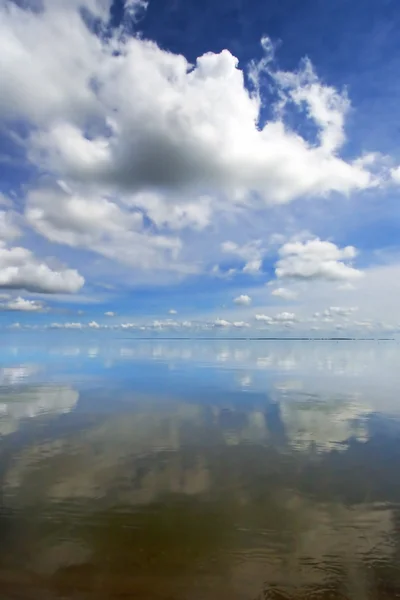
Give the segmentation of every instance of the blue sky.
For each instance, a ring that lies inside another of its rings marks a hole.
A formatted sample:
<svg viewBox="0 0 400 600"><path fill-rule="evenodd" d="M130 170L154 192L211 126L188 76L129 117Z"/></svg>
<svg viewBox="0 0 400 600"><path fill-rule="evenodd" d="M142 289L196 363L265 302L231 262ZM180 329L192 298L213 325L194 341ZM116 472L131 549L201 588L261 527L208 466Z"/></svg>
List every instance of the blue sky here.
<svg viewBox="0 0 400 600"><path fill-rule="evenodd" d="M397 142L399 129L400 8L394 0L274 2L247 1L143 0L42 0L0 1L0 327L108 328L142 333L243 335L254 332L273 335L398 332L400 325L397 295L400 291L399 209L400 155Z"/></svg>

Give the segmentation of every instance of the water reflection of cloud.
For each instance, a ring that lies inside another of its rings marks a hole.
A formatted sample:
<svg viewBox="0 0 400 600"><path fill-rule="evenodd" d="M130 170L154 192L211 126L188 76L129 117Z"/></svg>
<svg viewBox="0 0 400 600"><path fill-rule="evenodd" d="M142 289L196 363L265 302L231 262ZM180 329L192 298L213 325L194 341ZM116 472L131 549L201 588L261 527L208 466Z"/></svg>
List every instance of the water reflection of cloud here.
<svg viewBox="0 0 400 600"><path fill-rule="evenodd" d="M98 358L112 360L144 360L160 362L177 361L210 367L222 363L231 367L294 372L298 371L303 374L314 373L354 376L368 376L382 367L388 370L396 365L400 356L400 346L395 342L381 342L351 341L345 342L269 341L173 340L118 340L110 338L107 343L100 346L87 345L83 342L75 347L69 345L64 347L56 344L49 349L49 353L73 357L74 354L89 358Z"/></svg>
<svg viewBox="0 0 400 600"><path fill-rule="evenodd" d="M241 374L239 373L237 380L240 387L243 388L249 388L252 384L252 375L250 374Z"/></svg>
<svg viewBox="0 0 400 600"><path fill-rule="evenodd" d="M400 362L400 346L394 342L343 342L339 343L327 342L247 342L245 347L243 342L199 341L190 342L141 342L126 348L126 354L132 360L153 360L165 362L173 360L176 367L181 363L182 369L189 363L210 371L229 372L245 371L253 376L251 386L254 391L266 391L273 380L287 374L304 386L314 388L318 393L318 386L323 390L327 384L336 393L359 392L368 394L370 403L372 394L377 398L383 394L388 401L400 384L400 372L397 366ZM240 375L236 380L240 387ZM382 407L379 399L378 410Z"/></svg>
<svg viewBox="0 0 400 600"><path fill-rule="evenodd" d="M274 384L275 389L283 392L290 391L298 391L303 389L304 385L302 381L300 380L283 380L285 381L280 381Z"/></svg>
<svg viewBox="0 0 400 600"><path fill-rule="evenodd" d="M7 386L18 385L37 373L41 368L37 365L33 364L20 364L20 365L5 367L0 369L0 385Z"/></svg>
<svg viewBox="0 0 400 600"><path fill-rule="evenodd" d="M280 413L287 438L292 447L301 450L308 450L313 449L318 452L324 452L332 450L343 450L351 440L364 441L368 440L368 417L373 411L367 400L363 400L362 396L358 393L352 392L336 394L325 391L316 392L305 389L305 383L298 380L278 381L274 386L276 392L273 397L279 404Z"/></svg>
<svg viewBox="0 0 400 600"><path fill-rule="evenodd" d="M50 353L51 354L56 355L60 355L70 357L79 356L83 349L77 346L68 346L62 347L64 346L60 347L51 348Z"/></svg>
<svg viewBox="0 0 400 600"><path fill-rule="evenodd" d="M5 507L25 516L34 514L53 515L57 532L80 527L81 538L72 547L52 536L46 537L40 557L35 544L30 565L35 570L58 569L70 565L71 553L83 564L92 560L117 561L109 539L118 539L119 557L131 557L132 546L119 540L127 530L131 545L138 539L135 560L141 561L139 548L149 548L154 516L158 533L165 522L169 528L172 505L178 525L162 549L168 557L172 546L183 562L190 552L179 553L179 535L189 523L197 523L190 535L190 547L200 548L203 539L209 544L201 561L202 567L210 561L242 598L257 598L271 581L285 590L300 580L311 598L314 585L325 590L327 568L357 586L375 561L394 561L397 513L400 496L395 482L397 460L390 464L394 441L378 442L371 424L373 414L397 410L397 391L400 387L400 348L394 344L374 344L175 342L144 342L122 340L96 347L89 343L75 353L66 347L62 363L68 366L68 374L82 385L80 409L76 419L57 419L57 428L34 429L35 436L10 436L7 440L21 444L4 464L2 483ZM19 365L12 372L2 371L3 383L14 387L0 392L0 434L9 433L23 424L37 423L40 416L64 414L74 409L79 395L71 386L26 387L15 385L29 381L29 365ZM147 515L150 530L143 531L134 520L122 528L129 516ZM149 393L135 386L148 380L155 384ZM50 365L46 366L53 382L59 375ZM214 591L215 579L208 598L227 597ZM81 374L85 369L94 376L90 381ZM101 392L97 377L105 384ZM181 528L183 514L189 518ZM100 522L105 532L101 541ZM101 369L107 364L106 378Z"/></svg>
<svg viewBox="0 0 400 600"><path fill-rule="evenodd" d="M329 342L246 342L246 347L241 343L202 340L153 342L146 340L128 345L122 340L114 347L120 357L143 359L190 361L199 364L211 366L220 363L228 363L233 366L290 371L315 372L357 376L370 373L372 367L375 372L377 362L394 366L400 355L400 350L396 343L352 342L333 343ZM113 343L99 350L102 352L113 353Z"/></svg>
<svg viewBox="0 0 400 600"><path fill-rule="evenodd" d="M204 399L211 389L244 391L272 398L281 408L281 421L293 446L308 448L313 446L322 452L344 444L351 438L362 440L367 438L367 422L372 412L399 412L396 393L400 385L400 347L395 343L353 342L334 343L328 342L291 342L195 341L110 340L110 344L99 346L88 344L79 348L71 345L59 347L58 352L68 358L68 379L78 378L80 382L87 380L85 369L92 369L92 363L96 364L96 374L92 376L93 382L107 368L107 383L122 375L134 386L141 384L143 390L152 385L152 393L172 393L179 387L185 393L185 385L200 396L204 390ZM11 386L28 380L39 367L22 364L0 370L0 383ZM49 364L47 375L55 382L64 380ZM56 351L50 344L49 355ZM140 369L132 371L136 361ZM74 373L74 367L79 368L79 374ZM320 398L316 404L311 398Z"/></svg>
<svg viewBox="0 0 400 600"><path fill-rule="evenodd" d="M46 415L64 414L70 412L77 404L79 397L78 392L67 386L56 386L41 386L18 388L9 393L5 391L0 392L0 436L9 434L17 430L20 424L23 420Z"/></svg>
<svg viewBox="0 0 400 600"><path fill-rule="evenodd" d="M300 580L306 586L324 586L326 574L321 565L329 565L353 584L364 576L360 565L376 559L392 561L396 514L388 503L354 501L354 489L364 488L369 495L372 482L367 459L358 446L358 479L356 488L345 478L350 438L364 443L368 435L366 424L371 409L359 393L335 394L325 388L324 393L309 391L307 381L297 373L295 378L280 376L271 387L272 396L254 399L246 392L243 402L234 402L228 395L219 401L211 395L204 402L195 402L132 397L132 404L125 413L98 416L80 430L59 428L55 434L31 438L6 465L2 482L5 507L24 515L42 511L48 524L53 514L58 533L73 525L74 536L80 526L80 537L67 546L63 537L47 536L43 542L43 552L31 552L27 559L33 572L53 572L71 565L71 553L82 565L102 558L107 547L107 560L117 560L108 540L121 535L122 552L129 557L132 548L121 533L121 524L140 538L140 548L148 548L145 527L154 518L158 533L165 522L170 524L170 508L179 516L179 523L162 552L180 544L182 515L188 515L189 522L201 520L201 525L190 531L190 547L199 547L202 533L210 541L201 564L210 559L219 568L219 556L224 564L224 576L243 598L254 598L272 581L284 591ZM71 387L60 387L28 389L15 398L0 397L0 429L3 418L25 419L45 414L58 414L72 410L79 396ZM254 371L232 371L241 375L237 385L254 387ZM332 480L334 493L325 493L323 482ZM215 518L213 535L206 529L210 518ZM335 449L341 449L340 462L331 460ZM125 521L138 514L140 527ZM9 406L20 408L20 412L10 413ZM104 540L100 539L100 527L104 527ZM32 485L32 475L39 484ZM229 550L223 545L228 538Z"/></svg>
<svg viewBox="0 0 400 600"><path fill-rule="evenodd" d="M367 416L365 409L347 400L323 399L318 402L296 401L285 392L279 403L271 406L267 403L252 407L244 405L195 404L169 401L154 404L152 399L138 401L133 411L120 415L111 415L85 430L85 434L69 432L54 440L45 440L24 449L15 460L8 479L8 486L21 487L33 463L48 474L47 481L48 489L40 491L52 498L77 497L106 497L109 489L117 485L120 501L122 496L131 503L153 502L166 493L203 494L219 484L209 472L216 453L227 461L227 468L236 471L235 463L249 447L264 449L260 455L263 462L276 442L276 434L282 426L283 436L279 443L279 453L304 453L314 449L318 452L327 452L340 446L343 450L351 437L363 442L368 434L363 418ZM61 413L71 411L77 400L77 393L72 390L64 389L56 402L52 396L47 401L24 403L20 412L5 415L9 420L49 413ZM120 488L120 478L125 479L129 472L128 497ZM276 406L278 413L270 410ZM44 392L38 389L38 396ZM254 467L249 464L250 473Z"/></svg>
<svg viewBox="0 0 400 600"><path fill-rule="evenodd" d="M326 398L322 401L315 402L297 401L292 398L280 400L280 411L287 438L293 447L300 450L308 450L313 447L317 452L334 450L344 450L349 442L354 439L360 442L367 441L368 437L368 424L367 419L372 410L363 404L352 403L351 399L345 398L340 402L335 398Z"/></svg>

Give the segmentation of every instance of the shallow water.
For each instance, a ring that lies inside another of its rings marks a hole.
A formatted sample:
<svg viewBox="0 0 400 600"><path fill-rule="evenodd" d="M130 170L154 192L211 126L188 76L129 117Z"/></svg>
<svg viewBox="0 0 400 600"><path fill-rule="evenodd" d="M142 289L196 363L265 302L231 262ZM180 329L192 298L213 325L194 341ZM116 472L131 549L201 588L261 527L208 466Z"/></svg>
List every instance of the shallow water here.
<svg viewBox="0 0 400 600"><path fill-rule="evenodd" d="M4 341L0 348L0 599L104 599L183 600L340 599L400 598L400 346L397 342L179 341L112 339L100 333L92 338L73 334L62 339L49 335L39 341L28 334Z"/></svg>

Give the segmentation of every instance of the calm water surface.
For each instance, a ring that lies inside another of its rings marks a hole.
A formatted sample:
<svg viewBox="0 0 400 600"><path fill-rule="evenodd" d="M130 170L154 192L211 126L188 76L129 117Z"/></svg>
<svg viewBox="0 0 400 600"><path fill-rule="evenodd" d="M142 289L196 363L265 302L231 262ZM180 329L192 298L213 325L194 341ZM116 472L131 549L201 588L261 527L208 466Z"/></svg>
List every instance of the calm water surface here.
<svg viewBox="0 0 400 600"><path fill-rule="evenodd" d="M396 342L142 341L110 338L100 333L95 337L72 334L61 341L49 335L40 341L28 334L0 344L0 600L19 599L261 600L266 599L386 599L400 597L400 345Z"/></svg>

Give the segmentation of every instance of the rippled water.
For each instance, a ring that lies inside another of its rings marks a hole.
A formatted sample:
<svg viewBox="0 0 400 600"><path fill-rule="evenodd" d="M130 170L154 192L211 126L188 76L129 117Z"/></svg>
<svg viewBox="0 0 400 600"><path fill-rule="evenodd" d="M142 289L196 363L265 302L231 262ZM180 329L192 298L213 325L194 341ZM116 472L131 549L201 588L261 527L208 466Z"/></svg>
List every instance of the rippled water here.
<svg viewBox="0 0 400 600"><path fill-rule="evenodd" d="M73 335L60 342L53 336L40 340L21 335L13 345L9 339L0 349L0 599L32 599L248 600L275 599L367 599L400 597L400 345L396 342L137 341Z"/></svg>

